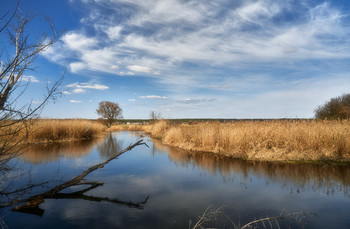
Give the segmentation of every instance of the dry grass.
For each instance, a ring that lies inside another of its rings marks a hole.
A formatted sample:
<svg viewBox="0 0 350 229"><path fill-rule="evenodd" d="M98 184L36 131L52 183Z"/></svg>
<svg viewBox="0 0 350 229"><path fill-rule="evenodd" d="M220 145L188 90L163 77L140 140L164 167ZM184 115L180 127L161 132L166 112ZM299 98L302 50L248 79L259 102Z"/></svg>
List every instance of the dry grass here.
<svg viewBox="0 0 350 229"><path fill-rule="evenodd" d="M51 119L46 120L42 119L43 120L34 120L32 126L31 124L28 131L29 133L27 140L27 142L32 143L46 143L53 142L74 141L78 140L91 139L101 135L105 128L102 124L98 122L94 122L87 120L49 120ZM18 136L24 138L27 132L23 130Z"/></svg>
<svg viewBox="0 0 350 229"><path fill-rule="evenodd" d="M110 127L108 130L109 131L143 131L147 130L148 127L149 129L149 125L135 124L118 124L120 125L115 125Z"/></svg>
<svg viewBox="0 0 350 229"><path fill-rule="evenodd" d="M248 121L224 123L214 122L204 122L192 124L174 124L168 121L163 120L154 124L149 131L153 137L161 139L165 144L179 147L183 149L194 151L204 151L237 158L243 158L249 160L272 161L304 161L327 160L350 161L350 120L338 121L270 121L256 122Z"/></svg>

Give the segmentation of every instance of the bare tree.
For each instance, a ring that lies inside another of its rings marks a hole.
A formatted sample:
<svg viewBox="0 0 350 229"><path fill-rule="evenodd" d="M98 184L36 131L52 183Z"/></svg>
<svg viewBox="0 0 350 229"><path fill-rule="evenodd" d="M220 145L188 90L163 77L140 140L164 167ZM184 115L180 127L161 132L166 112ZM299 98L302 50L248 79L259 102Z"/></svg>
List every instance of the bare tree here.
<svg viewBox="0 0 350 229"><path fill-rule="evenodd" d="M30 82L23 78L25 73L34 69L33 64L36 58L55 42L60 37L56 33L51 22L51 35L34 33L28 29L35 16L33 13L29 14L24 14L19 8L19 2L18 0L16 6L12 13L8 12L4 15L0 16L0 46L2 46L0 54L0 181L0 192L5 192L2 184L7 180L11 180L6 171L10 168L9 161L18 154L23 147L22 143L30 133L30 126L33 120L38 117L43 107L50 99L54 99L58 94L57 90L63 79L63 76L50 87L46 87L47 92L43 98L41 103L35 105L31 102L21 101L29 99L24 94L28 87ZM19 133L27 133L19 138Z"/></svg>
<svg viewBox="0 0 350 229"><path fill-rule="evenodd" d="M150 114L150 121L152 122L156 122L154 121L158 120L162 118L160 113L155 111L151 111Z"/></svg>
<svg viewBox="0 0 350 229"><path fill-rule="evenodd" d="M106 101L101 101L99 104L98 110L97 108L96 110L97 114L103 119L104 119L107 127L109 128L118 118L122 118L122 110L119 105L120 104L112 102Z"/></svg>

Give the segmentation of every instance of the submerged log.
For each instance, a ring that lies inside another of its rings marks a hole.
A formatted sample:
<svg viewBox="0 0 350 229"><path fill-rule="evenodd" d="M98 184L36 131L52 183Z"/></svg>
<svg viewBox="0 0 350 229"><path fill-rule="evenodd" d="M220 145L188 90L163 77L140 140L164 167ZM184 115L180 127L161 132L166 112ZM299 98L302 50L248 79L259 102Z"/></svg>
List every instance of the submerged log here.
<svg viewBox="0 0 350 229"><path fill-rule="evenodd" d="M78 197L85 199L94 199L95 201L100 200L108 201L122 204L123 203L130 206L140 208L141 205L147 203L148 197L143 202L137 203L130 202L125 202L118 200L111 200L107 198L90 197L83 195L86 192L104 184L101 182L97 182L85 181L83 180L88 174L97 169L102 168L108 163L122 154L133 149L135 147L140 145L144 145L149 146L141 139L135 143L130 145L123 150L113 155L104 161L88 168L79 175L64 183L56 186L53 188L43 193L32 196L28 198L23 199L15 200L11 202L0 205L0 208L21 204L21 205L15 207L11 210L16 211L26 212L30 209L37 209L40 204L44 202L44 199L61 199L65 196L66 197L71 197L75 195L76 199ZM91 187L75 193L68 194L64 194L58 193L61 191L69 187L78 185L91 185Z"/></svg>

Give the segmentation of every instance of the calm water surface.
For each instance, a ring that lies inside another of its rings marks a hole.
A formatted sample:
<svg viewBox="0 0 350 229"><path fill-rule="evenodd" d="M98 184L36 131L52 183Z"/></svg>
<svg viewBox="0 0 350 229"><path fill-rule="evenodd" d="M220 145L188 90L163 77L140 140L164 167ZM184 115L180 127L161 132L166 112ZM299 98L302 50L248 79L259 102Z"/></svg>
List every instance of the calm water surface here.
<svg viewBox="0 0 350 229"><path fill-rule="evenodd" d="M195 222L210 205L214 209L224 206L223 213L234 222L242 225L256 218L279 215L283 210L287 213L304 211L316 213L307 215L303 222L304 228L350 228L350 166L314 165L296 165L272 163L258 163L214 158L207 155L195 155L173 148L166 147L157 142L144 137L150 148L139 146L112 161L103 168L90 173L85 179L89 181L103 181L104 185L77 196L61 199L46 199L35 214L13 212L0 208L3 224L10 228L188 228L189 222ZM19 158L17 165L22 173L10 184L14 187L28 183L38 183L48 181L43 187L37 188L27 195L40 192L80 174L83 170L105 159L139 139L139 134L124 132L114 132L101 141L68 144L46 147L33 147ZM223 216L218 223L209 226L233 228L232 223ZM286 220L281 222L281 227L299 228L295 220ZM73 192L87 187L74 187L64 192Z"/></svg>

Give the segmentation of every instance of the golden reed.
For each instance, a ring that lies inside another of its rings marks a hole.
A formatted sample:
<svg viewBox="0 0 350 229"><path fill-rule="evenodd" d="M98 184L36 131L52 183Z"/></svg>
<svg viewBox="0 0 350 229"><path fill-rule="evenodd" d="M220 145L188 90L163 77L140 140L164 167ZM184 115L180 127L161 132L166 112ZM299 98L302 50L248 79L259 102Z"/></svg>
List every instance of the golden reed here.
<svg viewBox="0 0 350 229"><path fill-rule="evenodd" d="M186 150L211 152L215 154L250 160L269 161L320 161L325 160L346 161L350 161L350 120L336 121L283 121L279 120L259 121L243 121L223 123L217 122L202 122L191 124L175 124L165 120L157 122L151 126L146 126L144 130L148 132L154 137L160 139L165 144L178 147Z"/></svg>
<svg viewBox="0 0 350 229"><path fill-rule="evenodd" d="M114 125L109 128L108 131L144 131L150 128L150 125L140 124L116 124L118 125Z"/></svg>
<svg viewBox="0 0 350 229"><path fill-rule="evenodd" d="M24 137L25 133L29 133L27 137L27 142L32 143L47 143L52 142L73 141L78 140L91 139L101 135L105 129L104 125L100 123L87 120L78 119L68 120L60 120L41 119L35 120L33 122L25 132L25 130L21 131L20 136Z"/></svg>

